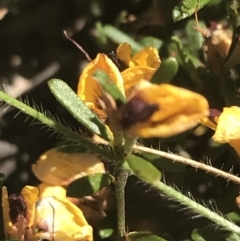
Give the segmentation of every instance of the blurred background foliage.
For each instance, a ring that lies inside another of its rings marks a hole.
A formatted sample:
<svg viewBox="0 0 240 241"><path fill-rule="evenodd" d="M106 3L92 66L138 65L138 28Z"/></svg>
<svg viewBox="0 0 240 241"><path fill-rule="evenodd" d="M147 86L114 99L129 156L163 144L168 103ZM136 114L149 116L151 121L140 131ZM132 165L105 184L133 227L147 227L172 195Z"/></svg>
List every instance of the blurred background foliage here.
<svg viewBox="0 0 240 241"><path fill-rule="evenodd" d="M129 42L135 52L144 47L151 45L159 49L162 65L151 81L157 83L166 82L202 93L208 100L211 108L222 111L223 106L240 105L238 89L240 84L238 60L239 53L238 44L239 31L238 0L225 0L199 1L199 9L202 3L209 3L198 14L200 30L193 16L186 17L179 6L181 0L124 0L120 1L106 0L34 0L0 0L0 81L7 92L15 97L19 97L43 110L47 110L79 129L79 125L55 99L48 90L47 81L53 77L62 79L76 91L79 76L87 61L84 55L69 41L63 36L63 30L67 30L68 34L86 50L93 59L100 52L109 53L115 50L118 43ZM167 240L180 241L195 240L199 232L204 234L207 240L225 240L226 232L210 223L204 218L197 217L194 213L184 210L181 205L145 185L134 177L130 177L126 187L126 205L128 231L149 231L164 236ZM7 174L4 183L8 188L10 193L17 193L26 184L37 185L38 181L31 172L31 164L35 162L42 153L57 144L59 138L31 120L16 110L2 105L0 109L0 172ZM161 169L167 182L212 209L226 214L237 222L240 221L239 210L234 200L238 195L238 185L187 166L180 165L164 159L157 160L150 155L145 157ZM225 171L238 175L240 160L231 146L213 143L211 139L213 131L202 126L199 127L172 138L161 140L155 139L139 140L145 145L171 152L210 164ZM94 226L96 240L116 240L113 232L116 228L116 210L114 192L109 190L105 211L108 215L104 218L96 217L88 221ZM217 30L221 30L220 36L225 36L226 45L218 51L213 40ZM197 1L190 1L194 7L191 14L197 10ZM227 63L224 70L222 67L223 63ZM230 47L229 55L225 49ZM209 31L211 38L205 31Z"/></svg>

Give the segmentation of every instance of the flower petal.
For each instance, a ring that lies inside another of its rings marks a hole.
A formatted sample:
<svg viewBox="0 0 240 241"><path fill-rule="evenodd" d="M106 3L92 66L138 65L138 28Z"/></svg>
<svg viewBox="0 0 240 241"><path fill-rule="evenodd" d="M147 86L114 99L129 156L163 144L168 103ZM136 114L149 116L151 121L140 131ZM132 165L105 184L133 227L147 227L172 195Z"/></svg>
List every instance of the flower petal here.
<svg viewBox="0 0 240 241"><path fill-rule="evenodd" d="M213 139L215 142L222 143L227 143L233 140L237 140L240 139L240 108L236 106L231 106L233 107L228 107L224 108L222 114L220 115L218 119L218 123L215 134L214 133Z"/></svg>
<svg viewBox="0 0 240 241"><path fill-rule="evenodd" d="M130 94L132 90L132 88L142 80L145 80L150 81L152 77L156 71L156 69L145 66L138 66L130 68L129 68L123 71L122 74L122 75L124 82L125 94L127 98Z"/></svg>
<svg viewBox="0 0 240 241"><path fill-rule="evenodd" d="M122 113L123 117L122 122L126 138L135 138L138 136L146 138L149 137L168 137L177 134L195 126L199 121L200 119L209 114L207 100L201 95L185 89L166 84L155 85L145 81L141 81L140 83L132 93L128 102L123 108Z"/></svg>
<svg viewBox="0 0 240 241"><path fill-rule="evenodd" d="M7 189L4 185L2 188L2 201L3 215L4 227L5 237L8 238L9 238L12 233L15 233L15 238L17 234L16 229L15 231L13 230L17 228L15 227L14 227L10 219L9 213L10 209L8 199L8 194Z"/></svg>
<svg viewBox="0 0 240 241"><path fill-rule="evenodd" d="M36 210L36 222L38 226L46 232L41 232L37 235L41 238L51 239L53 236L56 241L62 241L66 240L68 241L75 240L79 240L90 241L93 239L92 234L92 228L87 222L81 210L72 203L66 198L66 190L59 186L52 186L44 183L39 186L40 192L40 200L38 203Z"/></svg>
<svg viewBox="0 0 240 241"><path fill-rule="evenodd" d="M147 47L142 50L138 52L132 57L130 67L135 66L145 66L150 67L156 69L154 70L158 69L161 63L159 56L158 51L156 48L152 47Z"/></svg>
<svg viewBox="0 0 240 241"><path fill-rule="evenodd" d="M86 223L82 225L80 225L74 220L77 215L76 213L70 211L68 207L68 203L64 202L60 199L59 201L56 197L47 197L41 200L40 200L37 206L36 213L36 222L38 227L46 232L40 232L37 236L43 239L53 240L52 238L57 241L63 241L67 240L68 241L77 240L92 241L92 226L88 225L86 221L80 210L76 207L77 211L81 213L82 218Z"/></svg>
<svg viewBox="0 0 240 241"><path fill-rule="evenodd" d="M99 117L104 119L107 115L101 109L100 104L99 106L99 101L102 97L102 89L100 85L96 80L93 75L98 70L102 70L106 72L109 76L111 80L115 83L122 92L124 94L123 80L121 75L118 69L111 59L106 56L108 55L102 54L98 54L96 58L91 62L89 63L82 73L79 80L78 89L77 93L80 99L86 102L87 105L94 111L96 111L96 108L98 113L96 113Z"/></svg>
<svg viewBox="0 0 240 241"><path fill-rule="evenodd" d="M28 216L27 221L28 227L32 227L34 223L35 215L35 210L37 199L38 201L39 189L36 187L30 186L26 186L22 189L21 194L21 195L26 203L28 210Z"/></svg>
<svg viewBox="0 0 240 241"><path fill-rule="evenodd" d="M103 164L97 155L93 154L83 153L66 153L58 151L55 149L50 149L42 155L40 157L36 164L33 164L32 167L33 172L37 178L43 182L48 183L54 185L67 185L71 182L81 177L89 174L100 173L104 173L105 169Z"/></svg>
<svg viewBox="0 0 240 241"><path fill-rule="evenodd" d="M216 130L217 124L212 121L207 117L205 117L201 119L200 122L202 124L214 130Z"/></svg>
<svg viewBox="0 0 240 241"><path fill-rule="evenodd" d="M124 44L119 45L116 51L117 56L120 60L126 64L126 66L130 66L129 65L131 58L132 49L130 44L126 43L122 43Z"/></svg>

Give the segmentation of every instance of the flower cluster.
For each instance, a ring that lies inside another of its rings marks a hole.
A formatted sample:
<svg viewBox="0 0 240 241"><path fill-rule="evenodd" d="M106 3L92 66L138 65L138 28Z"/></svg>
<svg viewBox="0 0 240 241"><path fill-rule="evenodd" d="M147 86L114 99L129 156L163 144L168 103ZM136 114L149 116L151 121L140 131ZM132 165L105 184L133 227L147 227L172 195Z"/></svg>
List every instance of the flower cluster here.
<svg viewBox="0 0 240 241"><path fill-rule="evenodd" d="M138 137L168 137L177 134L195 126L200 119L208 115L208 101L201 95L185 89L168 84L153 84L149 82L161 64L157 49L149 46L131 57L132 48L129 44L124 43L117 48L116 55L120 63L125 65L125 70L120 71L114 62L105 54L98 54L96 58L88 64L81 75L79 80L78 91L79 98L84 101L89 108L105 121L112 132L122 132L125 138L135 139ZM126 103L113 103L109 99L108 93L105 93L102 87L93 75L97 70L101 70L107 73L110 79L118 88L126 99Z"/></svg>
<svg viewBox="0 0 240 241"><path fill-rule="evenodd" d="M19 195L14 194L9 197L6 187L2 187L2 199L5 234L6 238L13 238L25 241L43 239L61 241L72 241L76 240L89 241L93 241L93 232L92 228L87 222L81 210L66 197L66 189L62 186L66 186L75 180L83 176L96 173L104 173L105 171L103 164L97 155L82 153L64 153L60 152L55 149L51 149L42 155L36 163L32 167L33 172L42 183L37 187L25 186Z"/></svg>

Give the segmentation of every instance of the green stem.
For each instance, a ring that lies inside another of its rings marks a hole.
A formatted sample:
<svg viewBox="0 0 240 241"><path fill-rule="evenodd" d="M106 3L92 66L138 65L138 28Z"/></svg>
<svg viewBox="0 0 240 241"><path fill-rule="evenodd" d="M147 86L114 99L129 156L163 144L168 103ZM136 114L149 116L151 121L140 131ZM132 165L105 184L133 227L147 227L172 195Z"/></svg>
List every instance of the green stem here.
<svg viewBox="0 0 240 241"><path fill-rule="evenodd" d="M159 183L155 185L155 187L168 196L173 198L177 201L186 206L187 206L195 212L198 213L204 217L205 217L228 230L240 236L240 227L239 227L232 222L229 221L223 217L216 213L201 205L195 201L187 197L173 188L161 182L159 182Z"/></svg>
<svg viewBox="0 0 240 241"><path fill-rule="evenodd" d="M118 233L118 237L117 241L122 241L125 239L126 235L125 215L125 187L128 176L128 171L121 166L120 167L116 167L115 177L116 179L115 187L116 191L117 207L117 215Z"/></svg>
<svg viewBox="0 0 240 241"><path fill-rule="evenodd" d="M1 91L0 92L0 99L12 106L16 107L18 109L24 113L36 119L47 126L61 134L72 141L82 145L94 152L95 152L107 158L112 159L116 159L117 157L113 155L111 151L103 148L103 147L94 143L89 139L85 138L81 136L76 132L58 122L52 118L50 118L42 113L33 108L14 98L8 95Z"/></svg>

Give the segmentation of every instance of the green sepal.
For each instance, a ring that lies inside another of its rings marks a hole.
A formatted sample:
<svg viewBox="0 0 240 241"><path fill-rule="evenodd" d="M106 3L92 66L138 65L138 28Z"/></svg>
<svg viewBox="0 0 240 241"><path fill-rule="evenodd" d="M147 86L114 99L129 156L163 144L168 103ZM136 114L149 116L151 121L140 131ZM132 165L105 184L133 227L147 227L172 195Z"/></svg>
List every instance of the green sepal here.
<svg viewBox="0 0 240 241"><path fill-rule="evenodd" d="M192 15L197 11L198 11L202 8L211 1L209 0L182 0L175 6L172 12L173 21L176 22L191 16Z"/></svg>
<svg viewBox="0 0 240 241"><path fill-rule="evenodd" d="M58 101L72 114L74 118L82 124L93 133L99 135L104 139L108 141L112 140L111 139L111 136L109 132L103 123L85 104L68 85L63 81L59 79L53 79L47 82L51 91Z"/></svg>
<svg viewBox="0 0 240 241"><path fill-rule="evenodd" d="M141 179L149 183L153 184L157 184L161 179L162 175L160 171L153 165L149 162L142 158L138 156L132 155L128 155L126 158L126 160L129 166L132 170L134 174L135 175Z"/></svg>
<svg viewBox="0 0 240 241"><path fill-rule="evenodd" d="M119 89L116 84L112 81L107 73L101 70L97 70L94 75L97 79L98 81L101 85L105 92L106 92L110 95L111 95L114 100L118 103L124 104L126 101L126 99Z"/></svg>
<svg viewBox="0 0 240 241"><path fill-rule="evenodd" d="M78 198L86 196L91 195L96 192L97 192L103 188L108 186L115 181L115 179L112 175L108 174L98 173L96 174L88 175L80 178L74 181L68 186L67 191L67 196L70 197L74 197Z"/></svg>

